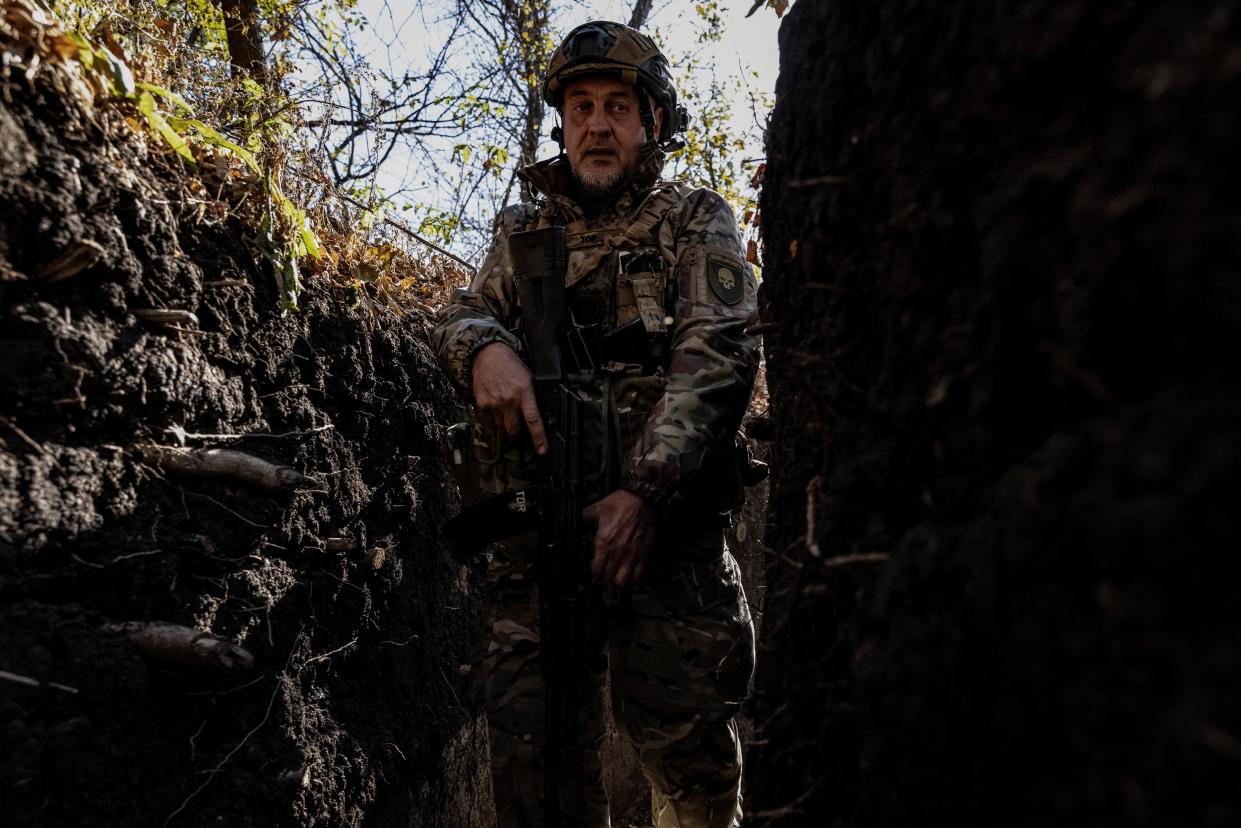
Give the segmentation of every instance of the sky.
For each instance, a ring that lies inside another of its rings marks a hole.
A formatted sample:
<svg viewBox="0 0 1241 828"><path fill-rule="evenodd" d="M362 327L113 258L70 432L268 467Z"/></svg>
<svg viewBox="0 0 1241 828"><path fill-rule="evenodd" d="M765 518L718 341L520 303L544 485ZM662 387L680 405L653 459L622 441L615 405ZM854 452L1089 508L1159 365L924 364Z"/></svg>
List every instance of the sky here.
<svg viewBox="0 0 1241 828"><path fill-rule="evenodd" d="M724 24L722 40L703 56L713 56L719 75L737 74L742 66L758 75L750 81L758 90L773 98L778 65L777 32L780 21L771 9L763 8L747 19L745 15L754 0L718 0ZM427 13L437 5L435 1L417 4L380 0L360 0L358 10L371 24L358 38L358 45L374 65L418 66L441 31ZM684 53L693 48L693 21L696 17L692 0L656 0L646 31L656 34L665 53ZM386 192L407 191L401 199L424 205L437 203L435 178L420 177L408 158L394 156L384 165L376 183ZM578 0L561 4L557 12L557 40L577 24L594 19L628 20L632 3L615 0ZM476 240L453 240L452 251L469 259L477 256ZM549 119L544 128L545 141L540 151L543 156L555 154L556 146L546 137L554 122ZM755 137L753 146L747 146L743 157L756 158L763 156L762 138ZM749 112L749 101L737 100L738 111ZM417 210L403 216L417 226ZM469 55L461 55L460 60L468 63Z"/></svg>

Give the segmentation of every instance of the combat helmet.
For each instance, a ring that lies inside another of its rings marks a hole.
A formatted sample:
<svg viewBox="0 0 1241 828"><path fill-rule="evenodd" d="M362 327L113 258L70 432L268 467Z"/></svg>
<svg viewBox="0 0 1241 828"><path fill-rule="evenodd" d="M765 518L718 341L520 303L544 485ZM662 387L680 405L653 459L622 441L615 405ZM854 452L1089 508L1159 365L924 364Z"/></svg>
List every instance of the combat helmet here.
<svg viewBox="0 0 1241 828"><path fill-rule="evenodd" d="M608 21L593 21L578 26L570 32L552 56L544 79L542 92L544 100L555 109L562 110L564 87L575 78L602 75L616 77L623 83L631 84L646 92L665 112L659 135L652 138L645 149L671 151L684 145L672 137L685 129L688 123L686 107L677 104L677 93L672 81L668 62L652 38L624 24ZM639 94L639 109L648 137L654 134L654 117L645 96ZM552 136L561 144L561 135L557 129Z"/></svg>

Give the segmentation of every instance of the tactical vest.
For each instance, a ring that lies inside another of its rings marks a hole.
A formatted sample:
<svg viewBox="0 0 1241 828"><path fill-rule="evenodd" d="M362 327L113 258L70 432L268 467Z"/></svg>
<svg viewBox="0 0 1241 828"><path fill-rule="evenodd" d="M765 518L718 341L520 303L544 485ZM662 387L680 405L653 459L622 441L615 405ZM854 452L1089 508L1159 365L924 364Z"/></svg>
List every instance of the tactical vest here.
<svg viewBox="0 0 1241 828"><path fill-rule="evenodd" d="M653 344L666 346L668 310L671 306L669 276L677 260L672 252L662 250L654 233L668 213L689 190L685 185L665 181L650 191L630 216L605 219L579 219L565 225L567 255L566 288L569 302L579 326L597 325L606 332L638 319ZM551 208L540 212L531 229L557 223Z"/></svg>
<svg viewBox="0 0 1241 828"><path fill-rule="evenodd" d="M645 353L630 359L608 359L602 349L593 377L575 377L574 388L591 406L593 415L585 425L583 452L588 468L604 466L604 453L611 453L615 470L640 436L652 409L663 395L674 287L671 279L676 261L674 252L662 249L656 234L667 214L691 189L677 182L660 182L630 214L562 223L550 202L539 208L529 205L526 218L515 230L535 229L563 223L566 233L566 298L576 324L593 333L594 342L606 342L607 335L629 325L640 330ZM485 493L499 493L528 484L533 451L524 432L517 446L505 446L506 438L476 423L473 428L474 468L478 487ZM602 496L614 488L617 480L594 479L592 496Z"/></svg>

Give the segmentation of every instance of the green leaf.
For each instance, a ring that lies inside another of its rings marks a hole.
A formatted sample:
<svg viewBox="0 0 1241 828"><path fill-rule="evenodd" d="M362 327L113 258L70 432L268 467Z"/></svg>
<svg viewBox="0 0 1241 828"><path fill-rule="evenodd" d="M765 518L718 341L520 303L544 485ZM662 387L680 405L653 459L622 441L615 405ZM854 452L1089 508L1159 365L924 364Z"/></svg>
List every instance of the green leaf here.
<svg viewBox="0 0 1241 828"><path fill-rule="evenodd" d="M94 65L95 59L93 46L82 36L75 32L69 32L65 35L78 49L77 59L84 69L90 71L94 69Z"/></svg>
<svg viewBox="0 0 1241 828"><path fill-rule="evenodd" d="M102 64L103 70L109 78L115 94L122 97L132 97L136 90L136 84L132 72L126 63L104 48L96 48L91 50L94 57L93 63L98 69L98 64Z"/></svg>
<svg viewBox="0 0 1241 828"><path fill-rule="evenodd" d="M256 173L261 173L256 158L252 153L230 140L214 129L197 119L177 118L169 118L175 129L186 131L191 128L199 134L203 140L212 145L229 151L236 155Z"/></svg>
<svg viewBox="0 0 1241 828"><path fill-rule="evenodd" d="M193 109L185 100L175 93L164 88L145 82L137 82L136 87L164 98L187 113L192 114Z"/></svg>
<svg viewBox="0 0 1241 828"><path fill-rule="evenodd" d="M287 137L293 134L294 128L292 124L285 119L277 117L265 120L263 124L264 127L271 130L277 137Z"/></svg>
<svg viewBox="0 0 1241 828"><path fill-rule="evenodd" d="M156 109L154 99L149 93L143 92L138 99L138 109L146 118L150 126L163 137L169 146L192 165L196 163L193 155L187 143L171 126L161 113Z"/></svg>
<svg viewBox="0 0 1241 828"><path fill-rule="evenodd" d="M305 219L302 227L299 232L307 254L313 258L317 259L321 257L321 245L317 236L310 227L309 219Z"/></svg>

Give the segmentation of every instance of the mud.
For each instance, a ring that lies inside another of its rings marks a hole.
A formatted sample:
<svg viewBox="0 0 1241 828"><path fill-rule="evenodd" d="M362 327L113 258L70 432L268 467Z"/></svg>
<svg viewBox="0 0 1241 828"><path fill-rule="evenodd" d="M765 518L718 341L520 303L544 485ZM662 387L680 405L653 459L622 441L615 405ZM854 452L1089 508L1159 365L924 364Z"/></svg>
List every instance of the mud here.
<svg viewBox="0 0 1241 828"><path fill-rule="evenodd" d="M477 621L476 572L452 562L435 529L456 505L456 493L438 457L439 433L457 414L448 384L435 365L419 314L399 318L357 308L321 280L308 279L298 313L281 313L273 275L254 244L254 230L218 208L211 194L188 191L180 160L134 133L115 105L87 106L63 91L46 70L31 82L11 72L0 108L0 507L0 670L67 688L0 681L0 799L6 825L485 825L490 791L483 773L485 738L461 671ZM142 461L137 446L178 443L178 429L191 447L222 445L297 469L311 479L296 491L273 494L223 480L179 477ZM143 659L119 625L160 620L213 632L245 647L256 663L247 674L219 674ZM85 241L98 246L95 264L59 282L47 280L48 263ZM141 309L188 310L198 318L169 327L138 318Z"/></svg>
<svg viewBox="0 0 1241 828"><path fill-rule="evenodd" d="M1241 491L1241 389L1229 346L1241 321L1241 201L1238 197L1241 72L1241 9L1236 2L1087 4L1042 0L984 8L942 8L899 0L853 6L798 0L781 28L782 64L762 200L765 258L763 320L779 326L766 339L774 429L768 599L749 765L753 825L1007 825L1223 826L1241 819L1235 778L1241 763L1241 619L1235 599Z"/></svg>

